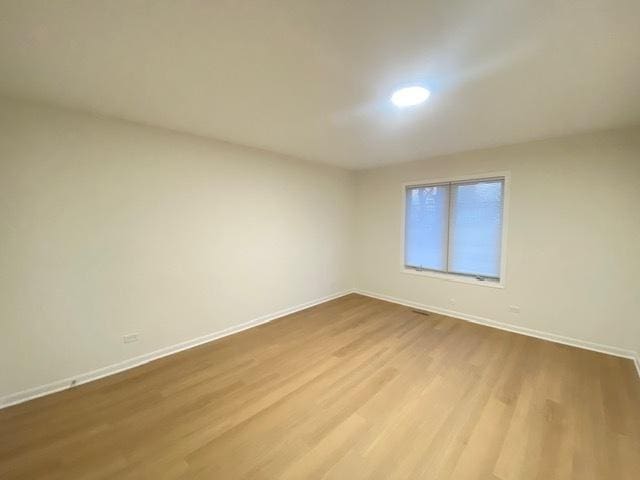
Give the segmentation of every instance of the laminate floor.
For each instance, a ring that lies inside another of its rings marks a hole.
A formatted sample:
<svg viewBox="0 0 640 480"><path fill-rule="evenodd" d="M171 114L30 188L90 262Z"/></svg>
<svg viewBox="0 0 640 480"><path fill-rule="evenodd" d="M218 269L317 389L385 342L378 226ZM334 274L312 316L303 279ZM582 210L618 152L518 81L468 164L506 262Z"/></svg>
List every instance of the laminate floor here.
<svg viewBox="0 0 640 480"><path fill-rule="evenodd" d="M403 306L352 294L266 324L104 379L0 411L0 479L350 479L455 479L510 480L594 479L640 480L640 382L631 361L522 336L434 314L423 315Z"/></svg>

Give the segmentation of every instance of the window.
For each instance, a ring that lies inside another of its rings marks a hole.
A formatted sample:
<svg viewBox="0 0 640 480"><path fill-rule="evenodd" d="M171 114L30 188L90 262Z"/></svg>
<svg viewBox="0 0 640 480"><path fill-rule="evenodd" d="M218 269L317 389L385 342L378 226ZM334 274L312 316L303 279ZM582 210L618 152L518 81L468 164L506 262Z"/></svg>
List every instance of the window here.
<svg viewBox="0 0 640 480"><path fill-rule="evenodd" d="M405 186L405 224L404 267L415 271L437 272L496 282L500 281L502 266L503 217L505 190L505 176L491 178L430 183Z"/></svg>

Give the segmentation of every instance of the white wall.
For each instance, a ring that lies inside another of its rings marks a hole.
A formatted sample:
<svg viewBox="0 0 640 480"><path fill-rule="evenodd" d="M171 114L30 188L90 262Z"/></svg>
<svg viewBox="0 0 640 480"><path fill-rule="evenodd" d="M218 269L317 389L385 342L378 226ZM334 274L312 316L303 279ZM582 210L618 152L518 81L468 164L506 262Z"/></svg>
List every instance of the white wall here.
<svg viewBox="0 0 640 480"><path fill-rule="evenodd" d="M640 128L614 132L577 136L446 156L400 165L357 172L356 284L362 290L523 327L614 347L640 352L640 149ZM504 170L512 172L508 224L506 289L497 289L401 273L401 183L411 181ZM509 305L521 306L521 314L509 313Z"/></svg>
<svg viewBox="0 0 640 480"><path fill-rule="evenodd" d="M353 195L352 174L344 170L291 160L272 154L137 125L59 110L0 100L0 396L63 379L250 320L254 318L351 288L350 242ZM140 342L124 345L121 335L140 332Z"/></svg>
<svg viewBox="0 0 640 480"><path fill-rule="evenodd" d="M356 287L363 290L640 353L640 291L640 129L579 136L446 156L402 165L355 172L293 160L273 154L119 121L0 99L0 397L80 374L239 324L273 312ZM496 289L401 273L401 186L402 182L506 170L511 171L511 196L509 204L506 289ZM141 341L124 345L121 335L139 332ZM519 315L508 312L509 304L522 307Z"/></svg>

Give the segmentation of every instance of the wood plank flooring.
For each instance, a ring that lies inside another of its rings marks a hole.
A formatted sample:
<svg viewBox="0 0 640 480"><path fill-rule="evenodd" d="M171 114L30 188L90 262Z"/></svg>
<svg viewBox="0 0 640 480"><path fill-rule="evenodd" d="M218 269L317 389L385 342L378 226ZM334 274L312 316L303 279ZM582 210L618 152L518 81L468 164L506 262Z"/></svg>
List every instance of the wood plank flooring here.
<svg viewBox="0 0 640 480"><path fill-rule="evenodd" d="M425 317L409 308L357 295L350 295L105 379L0 411L0 478L5 479L394 479L461 479L506 480L599 479L640 480L640 383L631 361L554 344L434 314Z"/></svg>

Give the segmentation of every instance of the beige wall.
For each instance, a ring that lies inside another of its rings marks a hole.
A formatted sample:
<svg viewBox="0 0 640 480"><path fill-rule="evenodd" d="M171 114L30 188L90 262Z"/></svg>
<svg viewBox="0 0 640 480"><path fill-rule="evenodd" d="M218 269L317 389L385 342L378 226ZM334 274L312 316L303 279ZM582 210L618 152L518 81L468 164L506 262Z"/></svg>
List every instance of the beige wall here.
<svg viewBox="0 0 640 480"><path fill-rule="evenodd" d="M624 349L640 351L640 128L615 132L578 136L447 156L395 166L358 172L356 178L357 190L356 285L364 290L514 325ZM401 183L406 182L505 170L512 172L508 224L506 289L497 289L401 273ZM521 306L518 315L509 311L509 305Z"/></svg>
<svg viewBox="0 0 640 480"><path fill-rule="evenodd" d="M352 174L344 170L295 161L267 153L132 124L2 100L0 104L0 389L1 396L92 370L250 320L254 318L351 288L349 247L353 198ZM123 334L140 333L140 342L123 345Z"/></svg>
<svg viewBox="0 0 640 480"><path fill-rule="evenodd" d="M87 372L248 321L274 312L355 287L372 292L589 342L640 352L640 294L637 277L640 270L640 129L572 137L441 157L397 166L354 172L306 163L259 151L123 122L0 99L0 397ZM409 181L507 170L511 172L506 289L496 289L401 273L401 183ZM139 332L141 341L124 345L122 335ZM519 305L521 314L509 313L508 305Z"/></svg>

